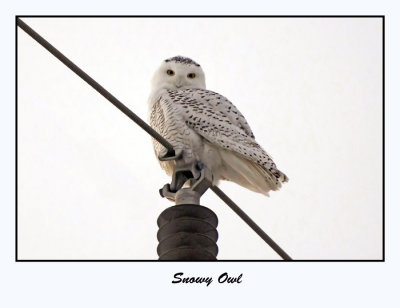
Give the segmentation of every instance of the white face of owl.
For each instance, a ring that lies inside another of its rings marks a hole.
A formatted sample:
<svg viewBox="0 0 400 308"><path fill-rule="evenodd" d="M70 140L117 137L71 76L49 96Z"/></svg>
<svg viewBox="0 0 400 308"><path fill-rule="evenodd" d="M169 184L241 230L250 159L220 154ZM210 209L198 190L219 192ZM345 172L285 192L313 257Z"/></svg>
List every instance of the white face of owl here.
<svg viewBox="0 0 400 308"><path fill-rule="evenodd" d="M165 59L153 76L152 83L152 91L156 91L162 89L177 90L181 89L194 88L198 88L205 89L205 76L203 71L199 64L188 58L179 56L177 56L166 60Z"/></svg>

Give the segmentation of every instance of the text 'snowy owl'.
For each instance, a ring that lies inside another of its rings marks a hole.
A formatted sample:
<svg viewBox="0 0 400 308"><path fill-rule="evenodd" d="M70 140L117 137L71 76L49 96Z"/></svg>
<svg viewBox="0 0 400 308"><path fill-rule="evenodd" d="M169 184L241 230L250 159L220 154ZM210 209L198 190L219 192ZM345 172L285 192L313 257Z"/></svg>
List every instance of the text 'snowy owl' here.
<svg viewBox="0 0 400 308"><path fill-rule="evenodd" d="M251 129L240 111L225 97L215 92L206 89L204 72L198 63L186 57L178 56L165 60L153 76L151 93L149 99L149 120L151 126L177 149L183 149L183 159L195 159L201 162L212 172L215 184L220 180L230 180L253 191L267 195L270 190L277 190L281 187L281 183L288 180L285 174L278 170L275 164L267 153L256 141ZM161 166L170 177L173 172L175 161L160 161ZM154 147L156 155L166 153L166 149L154 139Z"/></svg>

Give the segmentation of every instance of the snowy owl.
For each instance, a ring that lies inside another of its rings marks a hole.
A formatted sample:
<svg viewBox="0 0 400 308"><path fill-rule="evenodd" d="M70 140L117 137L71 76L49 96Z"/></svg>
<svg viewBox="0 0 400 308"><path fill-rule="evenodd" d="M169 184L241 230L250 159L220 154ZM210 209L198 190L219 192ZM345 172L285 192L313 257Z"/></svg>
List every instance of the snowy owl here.
<svg viewBox="0 0 400 308"><path fill-rule="evenodd" d="M267 153L256 141L253 133L241 112L225 97L215 92L206 89L204 72L199 64L187 57L176 56L171 58L164 60L152 78L151 93L148 101L150 125L176 148L182 150L183 158L189 160L194 159L205 165L212 173L214 186L221 180L226 180L234 182L250 190L267 195L270 190L277 190L281 187L281 183L288 181L287 176L276 168L275 164ZM161 166L170 177L173 173L175 162L171 161L160 161ZM159 157L167 152L165 148L155 140L153 140L155 154Z"/></svg>

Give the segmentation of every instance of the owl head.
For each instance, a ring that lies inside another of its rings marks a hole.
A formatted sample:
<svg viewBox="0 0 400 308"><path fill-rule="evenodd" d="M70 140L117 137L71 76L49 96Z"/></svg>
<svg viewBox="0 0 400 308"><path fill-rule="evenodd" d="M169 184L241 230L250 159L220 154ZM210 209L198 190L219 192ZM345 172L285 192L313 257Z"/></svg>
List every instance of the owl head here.
<svg viewBox="0 0 400 308"><path fill-rule="evenodd" d="M158 69L154 74L152 80L152 91L156 91L162 89L177 90L181 89L194 88L200 88L205 89L205 76L203 71L199 64L189 58L180 56L177 56L164 60Z"/></svg>

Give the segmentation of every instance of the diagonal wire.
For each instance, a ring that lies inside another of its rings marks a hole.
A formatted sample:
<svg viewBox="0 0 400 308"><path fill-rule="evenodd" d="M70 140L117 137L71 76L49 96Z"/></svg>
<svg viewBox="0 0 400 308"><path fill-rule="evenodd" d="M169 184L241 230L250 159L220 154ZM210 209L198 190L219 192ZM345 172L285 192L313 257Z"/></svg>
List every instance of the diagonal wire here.
<svg viewBox="0 0 400 308"><path fill-rule="evenodd" d="M167 149L169 154L172 156L174 155L174 150L172 145L145 122L115 97L92 78L64 55L29 26L19 18L17 18L17 25L47 50L96 90L138 125L155 139ZM211 190L222 200L239 216L276 252L285 260L292 260L264 231L219 188L215 186L211 186Z"/></svg>
<svg viewBox="0 0 400 308"><path fill-rule="evenodd" d="M221 189L216 186L211 186L210 189L223 201L239 216L267 243L271 248L285 260L292 260L290 256L274 241L247 215L244 211L225 194Z"/></svg>
<svg viewBox="0 0 400 308"><path fill-rule="evenodd" d="M131 119L166 148L173 157L174 150L172 145L164 138L154 130L145 122L128 108L109 92L98 83L64 55L41 36L29 26L19 18L17 18L17 22L18 26L22 29L40 44L74 72L102 95L121 111Z"/></svg>

